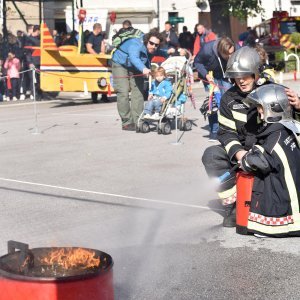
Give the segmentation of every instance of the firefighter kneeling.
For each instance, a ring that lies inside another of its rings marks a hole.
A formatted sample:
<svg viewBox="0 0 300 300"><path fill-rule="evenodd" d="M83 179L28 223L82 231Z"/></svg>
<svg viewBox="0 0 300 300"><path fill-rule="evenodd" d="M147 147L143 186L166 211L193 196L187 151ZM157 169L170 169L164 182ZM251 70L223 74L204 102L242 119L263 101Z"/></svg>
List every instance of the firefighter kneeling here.
<svg viewBox="0 0 300 300"><path fill-rule="evenodd" d="M257 136L257 142L247 154L243 156L240 165L243 171L254 175L254 179L251 198L250 210L248 216L248 231L254 233L257 237L270 236L300 236L300 213L299 206L300 194L298 194L297 187L300 183L300 149L297 135L300 134L300 123L293 119L293 111L288 99L284 86L273 84L269 84L260 87L248 95L244 103L256 107L263 125Z"/></svg>

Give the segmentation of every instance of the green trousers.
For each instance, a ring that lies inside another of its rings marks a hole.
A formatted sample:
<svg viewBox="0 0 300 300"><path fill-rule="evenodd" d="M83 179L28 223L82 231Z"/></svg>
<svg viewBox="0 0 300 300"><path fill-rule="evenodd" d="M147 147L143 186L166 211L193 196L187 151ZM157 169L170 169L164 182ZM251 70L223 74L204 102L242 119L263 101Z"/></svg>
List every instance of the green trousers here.
<svg viewBox="0 0 300 300"><path fill-rule="evenodd" d="M144 85L144 76L132 76L135 75L140 75L141 72L128 69L120 65L113 62L112 65L113 83L113 87L117 95L117 109L122 121L122 125L128 125L126 124L136 123L144 108L144 97L143 93Z"/></svg>

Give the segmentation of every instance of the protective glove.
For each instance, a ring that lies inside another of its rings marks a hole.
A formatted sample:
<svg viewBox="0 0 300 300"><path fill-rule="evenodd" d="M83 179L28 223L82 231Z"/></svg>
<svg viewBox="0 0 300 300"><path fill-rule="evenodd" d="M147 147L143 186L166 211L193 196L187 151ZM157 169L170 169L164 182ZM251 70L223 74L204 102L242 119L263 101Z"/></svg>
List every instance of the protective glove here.
<svg viewBox="0 0 300 300"><path fill-rule="evenodd" d="M260 150L255 147L248 151L248 153L244 155L240 162L240 166L243 171L247 173L260 172L264 175L270 173L271 169L269 164L267 160L261 152Z"/></svg>

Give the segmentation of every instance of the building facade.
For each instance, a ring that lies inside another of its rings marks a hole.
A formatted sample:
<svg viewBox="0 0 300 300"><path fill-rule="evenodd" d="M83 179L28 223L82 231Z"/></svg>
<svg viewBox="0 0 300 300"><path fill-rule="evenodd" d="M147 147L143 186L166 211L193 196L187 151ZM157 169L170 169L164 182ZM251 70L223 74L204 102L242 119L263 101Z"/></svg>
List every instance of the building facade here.
<svg viewBox="0 0 300 300"><path fill-rule="evenodd" d="M88 9L88 11L105 10L107 17L101 19L102 26L108 33L112 28L116 30L120 28L122 23L126 19L130 19L134 26L145 32L154 27L159 27L162 31L164 28L164 23L172 17L179 18L183 18L183 22L175 24L175 28L178 33L182 32L182 26L187 26L189 31L193 32L196 24L200 22L215 32L220 36L225 34L230 36L237 41L239 34L245 30L247 26L253 26L259 23L264 19L271 18L273 10L287 10L290 15L300 15L300 0L262 0L262 4L266 10L264 14L255 18L249 18L247 22L243 22L231 17L224 18L219 12L214 12L214 15L211 14L208 0L197 0L200 4L196 5L196 0L133 0L128 0L125 2L122 0L73 0L69 1L61 0L51 1L47 0L43 1L16 1L14 6L11 0L6 2L7 8L7 29L14 33L19 29L24 30L26 28L24 20L30 24L39 24L40 16L46 22L50 29L56 29L60 31L72 30L74 28L70 21L66 23L66 14L70 17L73 13L76 19L78 9L82 6ZM116 19L113 25L109 18L112 12L116 12ZM39 2L42 3L40 11L39 7ZM1 5L4 0L0 0Z"/></svg>

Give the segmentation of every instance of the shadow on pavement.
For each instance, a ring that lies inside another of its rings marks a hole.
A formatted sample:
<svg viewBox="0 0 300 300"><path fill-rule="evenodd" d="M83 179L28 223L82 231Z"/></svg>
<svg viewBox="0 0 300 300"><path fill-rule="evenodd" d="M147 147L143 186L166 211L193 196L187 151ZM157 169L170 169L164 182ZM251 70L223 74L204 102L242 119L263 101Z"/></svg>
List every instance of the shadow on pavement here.
<svg viewBox="0 0 300 300"><path fill-rule="evenodd" d="M222 216L224 216L223 207L221 203L219 202L222 200L218 199L212 199L214 200L210 200L207 205L211 210L218 214Z"/></svg>

